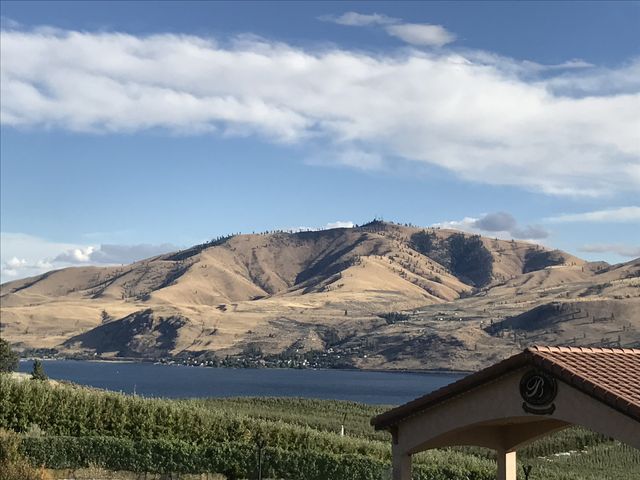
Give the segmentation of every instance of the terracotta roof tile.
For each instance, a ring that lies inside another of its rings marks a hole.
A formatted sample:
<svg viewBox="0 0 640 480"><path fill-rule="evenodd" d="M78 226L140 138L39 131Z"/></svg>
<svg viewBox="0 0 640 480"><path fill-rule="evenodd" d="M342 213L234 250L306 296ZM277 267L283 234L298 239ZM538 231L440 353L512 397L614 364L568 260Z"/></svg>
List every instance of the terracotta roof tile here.
<svg viewBox="0 0 640 480"><path fill-rule="evenodd" d="M559 376L562 380L575 386L581 384L581 390L588 389L592 395L601 400L626 410L630 407L640 408L640 350L636 349L593 348L579 347L549 347L535 346L528 349L535 357L537 361Z"/></svg>
<svg viewBox="0 0 640 480"><path fill-rule="evenodd" d="M526 365L532 365L547 371L560 380L640 422L640 349L623 349L607 348L534 346L528 348L523 352L433 392L384 413L372 419L371 423L378 429L388 428L423 410L474 388Z"/></svg>

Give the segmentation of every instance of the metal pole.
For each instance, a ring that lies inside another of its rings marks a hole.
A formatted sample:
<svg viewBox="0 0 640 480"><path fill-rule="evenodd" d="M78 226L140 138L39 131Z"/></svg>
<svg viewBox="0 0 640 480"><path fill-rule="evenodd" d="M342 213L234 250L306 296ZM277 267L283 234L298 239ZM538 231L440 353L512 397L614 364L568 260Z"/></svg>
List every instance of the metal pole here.
<svg viewBox="0 0 640 480"><path fill-rule="evenodd" d="M263 451L266 446L266 440L260 436L259 436L257 437L256 438L256 442L258 457L258 480L262 480L262 471Z"/></svg>

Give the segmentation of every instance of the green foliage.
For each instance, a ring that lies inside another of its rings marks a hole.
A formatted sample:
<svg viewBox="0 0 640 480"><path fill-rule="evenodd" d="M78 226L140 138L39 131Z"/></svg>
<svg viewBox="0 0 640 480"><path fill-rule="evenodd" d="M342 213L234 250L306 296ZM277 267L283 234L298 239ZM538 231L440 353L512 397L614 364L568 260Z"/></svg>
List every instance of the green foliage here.
<svg viewBox="0 0 640 480"><path fill-rule="evenodd" d="M47 375L45 374L43 366L41 361L37 359L35 359L33 365L31 377L34 380L38 380L43 381L48 379Z"/></svg>
<svg viewBox="0 0 640 480"><path fill-rule="evenodd" d="M255 437L266 439L267 468L271 477L345 480L378 478L390 465L389 439L383 433L374 433L368 423L371 415L380 412L381 407L371 407L350 403L276 399L236 400L238 408L232 408L233 400L226 400L226 406L207 401L174 401L134 397L66 385L53 386L43 382L23 382L3 377L0 381L0 426L22 432L33 430L32 424L38 424L48 435L25 438L25 453L35 462L57 467L84 466L91 462L109 468L125 468L137 471L178 471L182 472L211 471L248 476L248 458L252 469L255 464ZM416 464L435 471L447 470L449 464L473 466L474 478L483 479L482 472L492 470L491 461L473 458L471 462L463 452L449 452L416 459ZM346 413L348 435L343 437L337 434L339 423ZM210 458L221 458L227 471L215 463L206 464L198 463ZM292 409L291 416L282 418L277 412Z"/></svg>
<svg viewBox="0 0 640 480"><path fill-rule="evenodd" d="M384 319L385 319L387 324L392 324L409 320L409 315L401 313L402 312L389 312L387 313L381 314L378 316Z"/></svg>
<svg viewBox="0 0 640 480"><path fill-rule="evenodd" d="M17 353L13 352L8 342L0 337L0 373L6 373L11 372L17 370L18 366L19 358Z"/></svg>
<svg viewBox="0 0 640 480"><path fill-rule="evenodd" d="M232 442L197 445L177 440L135 440L110 437L51 437L46 438L25 438L22 443L22 451L35 463L58 469L86 467L92 464L106 469L161 473L180 472L184 473L221 472L231 478L250 478L255 475L256 463L256 447L252 444ZM311 449L302 451L289 451L278 448L268 447L264 450L263 474L268 478L277 478L313 480L339 479L350 480L378 480L389 470L390 464L359 454L336 454ZM445 461L417 466L414 479L419 480L488 480L493 478L495 468L491 463L477 459L457 463L453 457Z"/></svg>
<svg viewBox="0 0 640 480"><path fill-rule="evenodd" d="M604 443L608 441L606 437L600 434L592 432L583 428L576 427L561 431L537 441L523 448L518 451L518 456L523 459L531 459L541 457L547 457L559 452L566 452L572 450L580 450Z"/></svg>
<svg viewBox="0 0 640 480"><path fill-rule="evenodd" d="M16 461L19 457L20 437L14 432L4 430L0 429L0 462Z"/></svg>
<svg viewBox="0 0 640 480"><path fill-rule="evenodd" d="M589 447L583 450L562 450L563 454L554 454L549 456L532 459L526 462L533 466L530 479L579 480L637 480L640 476L640 450L615 442L607 442Z"/></svg>
<svg viewBox="0 0 640 480"><path fill-rule="evenodd" d="M24 438L22 445L23 452L35 463L58 469L84 467L94 464L110 470L122 470L163 473L178 472L186 473L217 472L223 473L232 478L245 478L254 476L256 465L256 447L248 443L228 442L199 445L177 440L148 439L136 440L111 437L50 437L46 438ZM357 454L340 455L313 450L293 452L267 446L264 452L265 464L262 472L268 477L317 480L333 479L368 480L378 479L388 467L386 463Z"/></svg>
<svg viewBox="0 0 640 480"><path fill-rule="evenodd" d="M206 444L213 442L250 441L253 435L262 434L270 445L287 449L307 450L311 448L336 453L368 454L387 461L390 456L386 443L370 442L365 439L344 437L316 430L302 425L288 424L280 420L254 418L228 411L219 411L199 407L193 403L154 399L147 399L62 385L53 387L43 382L22 382L2 377L0 381L0 426L23 432L27 431L32 424L37 424L50 435L69 436L111 436L135 439L146 439L160 438L171 440L183 440L191 443Z"/></svg>
<svg viewBox="0 0 640 480"><path fill-rule="evenodd" d="M354 402L293 398L239 397L241 398L219 398L193 399L185 401L185 403L196 405L202 408L259 419L283 422L290 424L309 427L315 430L330 433L338 433L342 424L348 436L387 442L390 438L388 433L374 430L370 424L370 419L388 409L386 406L368 405Z"/></svg>
<svg viewBox="0 0 640 480"><path fill-rule="evenodd" d="M535 248L530 248L525 254L523 269L523 273L527 273L543 269L549 266L564 264L565 259L559 252L553 251L539 250Z"/></svg>
<svg viewBox="0 0 640 480"><path fill-rule="evenodd" d="M374 432L369 423L370 418L387 408L349 402L280 398L237 398L182 400L145 399L69 385L51 385L46 382L31 382L0 376L0 426L22 433L20 451L36 466L43 464L53 468L76 468L94 465L109 469L139 472L223 473L229 478L255 478L257 437L266 439L264 473L266 478L352 480L385 478L390 466L390 438L385 432ZM600 435L578 428L572 428L538 441L518 451L521 463L534 465L531 479L560 480L631 480L630 467L640 462L640 452L609 441ZM492 451L466 447L453 449L432 450L414 455L414 480L488 480L496 477ZM337 433L343 421L348 435L342 437ZM553 455L574 450L569 457Z"/></svg>
<svg viewBox="0 0 640 480"><path fill-rule="evenodd" d="M493 258L491 254L484 245L480 236L467 236L463 234L453 234L448 240L450 259L450 267L452 272L461 279L466 280L478 288L486 285L492 280L493 266Z"/></svg>
<svg viewBox="0 0 640 480"><path fill-rule="evenodd" d="M431 252L434 247L436 237L434 233L423 230L412 235L410 244L412 248L423 255L427 255Z"/></svg>
<svg viewBox="0 0 640 480"><path fill-rule="evenodd" d="M21 444L22 440L20 436L13 432L0 429L0 479L5 480L44 480L48 477L35 469L21 454Z"/></svg>

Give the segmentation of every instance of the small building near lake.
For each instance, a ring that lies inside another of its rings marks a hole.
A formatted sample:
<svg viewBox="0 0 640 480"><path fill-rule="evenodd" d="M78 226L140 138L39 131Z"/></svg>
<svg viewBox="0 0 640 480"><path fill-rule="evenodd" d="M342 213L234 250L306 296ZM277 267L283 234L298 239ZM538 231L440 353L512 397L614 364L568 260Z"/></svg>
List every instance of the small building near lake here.
<svg viewBox="0 0 640 480"><path fill-rule="evenodd" d="M389 431L392 436L393 468L393 480L411 480L411 455L428 449L453 446L476 446L494 449L497 454L497 480L516 480L516 450L546 435L577 424L640 449L640 349L533 346L514 356L424 396L374 417L371 422L376 429Z"/></svg>

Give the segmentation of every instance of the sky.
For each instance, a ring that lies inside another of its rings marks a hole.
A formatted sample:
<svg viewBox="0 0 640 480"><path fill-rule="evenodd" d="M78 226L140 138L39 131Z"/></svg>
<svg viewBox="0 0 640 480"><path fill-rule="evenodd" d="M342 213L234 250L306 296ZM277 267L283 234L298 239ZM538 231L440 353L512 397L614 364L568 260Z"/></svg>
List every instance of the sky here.
<svg viewBox="0 0 640 480"><path fill-rule="evenodd" d="M122 264L205 241L221 235L283 229L346 227L376 218L417 225L450 227L494 237L523 239L568 251L583 258L617 263L640 257L640 21L640 2L19 2L1 2L0 263L2 283L66 266Z"/></svg>

